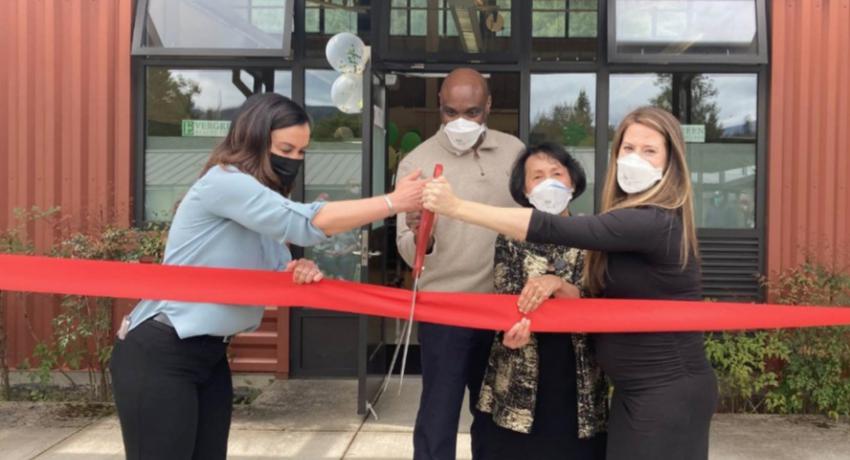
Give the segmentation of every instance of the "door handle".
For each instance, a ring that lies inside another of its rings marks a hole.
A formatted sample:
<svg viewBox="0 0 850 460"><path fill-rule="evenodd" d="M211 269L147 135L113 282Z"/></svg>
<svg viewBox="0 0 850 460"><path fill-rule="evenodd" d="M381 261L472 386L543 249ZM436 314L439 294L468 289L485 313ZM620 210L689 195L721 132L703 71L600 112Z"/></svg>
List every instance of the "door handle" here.
<svg viewBox="0 0 850 460"><path fill-rule="evenodd" d="M375 257L382 255L381 251L369 251L369 234L368 230L361 230L361 236L360 249L352 251L351 254L355 255L360 257L360 262L362 267L368 267L370 258Z"/></svg>

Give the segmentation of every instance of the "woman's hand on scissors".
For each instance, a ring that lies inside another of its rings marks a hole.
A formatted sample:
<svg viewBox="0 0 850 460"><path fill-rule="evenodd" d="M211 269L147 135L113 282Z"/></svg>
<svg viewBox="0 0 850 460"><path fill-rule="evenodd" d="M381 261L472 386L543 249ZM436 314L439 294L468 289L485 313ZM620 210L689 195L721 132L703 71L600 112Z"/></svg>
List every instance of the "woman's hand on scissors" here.
<svg viewBox="0 0 850 460"><path fill-rule="evenodd" d="M423 193L423 204L426 209L438 214L445 214L450 215L458 208L460 201L453 192L452 187L444 177L439 177L428 182Z"/></svg>

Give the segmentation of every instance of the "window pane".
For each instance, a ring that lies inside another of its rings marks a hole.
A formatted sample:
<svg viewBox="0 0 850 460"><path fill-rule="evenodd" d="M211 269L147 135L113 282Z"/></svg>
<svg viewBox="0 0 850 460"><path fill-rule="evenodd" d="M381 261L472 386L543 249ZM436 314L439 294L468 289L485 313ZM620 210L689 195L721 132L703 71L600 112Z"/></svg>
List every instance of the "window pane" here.
<svg viewBox="0 0 850 460"><path fill-rule="evenodd" d="M305 30L308 34L312 33L316 33L320 32L320 8L305 7Z"/></svg>
<svg viewBox="0 0 850 460"><path fill-rule="evenodd" d="M307 70L306 75L306 107L313 121L311 144L305 159L305 201L354 199L361 197L362 166L362 126L360 114L344 114L335 107L330 98L330 88L339 73L327 70ZM352 280L360 280L360 258L350 253L359 248L359 229L337 235L320 244L305 250L306 257L316 260L328 277Z"/></svg>
<svg viewBox="0 0 850 460"><path fill-rule="evenodd" d="M156 48L209 48L232 49L282 49L286 0L206 0L202 2L187 0L149 0L143 40L145 46Z"/></svg>
<svg viewBox="0 0 850 460"><path fill-rule="evenodd" d="M448 1L431 2L427 0L412 0L408 3L394 0L390 9L390 34L393 38L389 42L389 50L398 53L412 53L411 58L420 57L424 54L442 53L453 54L460 52L472 54L491 53L510 51L512 33L510 28L512 0Z"/></svg>
<svg viewBox="0 0 850 460"><path fill-rule="evenodd" d="M485 22L486 27L490 30L495 31L496 35L500 37L511 37L511 0L497 0L497 4L499 8L500 13L496 15L490 14Z"/></svg>
<svg viewBox="0 0 850 460"><path fill-rule="evenodd" d="M292 75L291 71L287 70L280 70L274 72L274 92L285 96L291 98L292 96Z"/></svg>
<svg viewBox="0 0 850 460"><path fill-rule="evenodd" d="M291 72L282 70L269 74L257 69L187 70L149 67L146 74L145 89L146 96L145 107L146 126L145 153L145 219L151 221L169 221L177 204L198 177L212 150L224 137L238 109L255 87L261 91L269 89L273 81L276 93L291 96ZM240 84L233 84L235 74Z"/></svg>
<svg viewBox="0 0 850 460"><path fill-rule="evenodd" d="M548 12L534 11L532 19L532 36L537 37L558 38L565 37L566 31L566 15L561 12Z"/></svg>
<svg viewBox="0 0 850 460"><path fill-rule="evenodd" d="M449 37L454 37L458 36L457 27L454 19L449 9L444 6L447 0L441 0L442 8L443 8L438 18L439 22L438 26L443 35Z"/></svg>
<svg viewBox="0 0 850 460"><path fill-rule="evenodd" d="M569 22L570 26L569 31L569 36L573 38L586 37L592 38L597 36L597 14L594 12L571 12L569 15Z"/></svg>
<svg viewBox="0 0 850 460"><path fill-rule="evenodd" d="M147 70L146 87L145 211L145 219L152 221L170 221L176 205L191 185L198 177L212 150L223 138L229 126L229 121L246 97L232 82L233 72L229 70L179 70L151 67ZM243 71L240 76L246 78Z"/></svg>
<svg viewBox="0 0 850 460"><path fill-rule="evenodd" d="M692 0L688 1L674 0L659 1L655 0L617 0L615 25L616 53L645 55L649 54L680 55L714 54L723 55L754 55L758 53L756 7L755 0Z"/></svg>
<svg viewBox="0 0 850 460"><path fill-rule="evenodd" d="M397 35L407 35L408 22L407 20L408 16L407 11L403 10L395 10L395 9L391 11L390 29L390 34L394 36Z"/></svg>
<svg viewBox="0 0 850 460"><path fill-rule="evenodd" d="M370 10L368 3L361 0L306 0L305 8L306 12L305 24L306 38L306 54L310 57L324 57L326 43L333 35L343 32L350 32L359 36L367 45L369 44L370 24L369 16Z"/></svg>
<svg viewBox="0 0 850 460"><path fill-rule="evenodd" d="M757 76L752 74L619 74L610 76L610 115L609 140L613 139L615 128L629 112L643 105L658 106L674 112L682 123L686 143L688 164L694 189L696 222L700 228L755 228L755 198L757 123ZM679 94L681 99L674 103L674 94Z"/></svg>
<svg viewBox="0 0 850 460"><path fill-rule="evenodd" d="M688 162L694 188L696 221L700 228L755 228L755 205L757 110L757 75L700 74L684 77L681 84L690 94L690 107L684 128L686 136Z"/></svg>
<svg viewBox="0 0 850 460"><path fill-rule="evenodd" d="M413 10L409 12L410 20L410 26L409 35L414 36L427 36L427 12L423 10Z"/></svg>
<svg viewBox="0 0 850 460"><path fill-rule="evenodd" d="M597 0L534 0L532 6L532 56L536 61L585 60L595 60L597 43Z"/></svg>
<svg viewBox="0 0 850 460"><path fill-rule="evenodd" d="M672 111L672 74L616 74L610 76L609 123L609 141L612 140L616 129L625 116L630 112L642 106L654 106L661 107L669 111Z"/></svg>
<svg viewBox="0 0 850 460"><path fill-rule="evenodd" d="M587 180L587 190L571 204L570 208L573 213L593 214L594 210L595 138L595 117L596 79L594 74L531 74L531 99L530 103L531 123L530 141L532 145L547 141L562 144L584 167Z"/></svg>

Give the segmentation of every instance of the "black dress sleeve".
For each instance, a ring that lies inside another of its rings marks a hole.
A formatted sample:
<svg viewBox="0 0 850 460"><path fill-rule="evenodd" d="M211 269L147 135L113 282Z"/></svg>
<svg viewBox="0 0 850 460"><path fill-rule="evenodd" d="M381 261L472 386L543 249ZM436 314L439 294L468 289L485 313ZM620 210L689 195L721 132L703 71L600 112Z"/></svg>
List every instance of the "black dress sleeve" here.
<svg viewBox="0 0 850 460"><path fill-rule="evenodd" d="M642 207L621 209L594 216L559 216L534 210L530 221L527 238L530 242L559 244L587 250L610 252L652 252L659 242L667 239L673 224L673 212L653 207Z"/></svg>

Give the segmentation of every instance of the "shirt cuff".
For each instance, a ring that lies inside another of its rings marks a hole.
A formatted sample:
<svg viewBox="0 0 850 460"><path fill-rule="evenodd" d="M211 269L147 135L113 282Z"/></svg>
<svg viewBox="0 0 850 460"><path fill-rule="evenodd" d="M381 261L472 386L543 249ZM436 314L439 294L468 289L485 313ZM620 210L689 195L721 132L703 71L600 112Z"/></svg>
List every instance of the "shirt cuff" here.
<svg viewBox="0 0 850 460"><path fill-rule="evenodd" d="M547 242L540 237L544 235L543 229L548 225L548 219L553 215L534 209L533 209L527 232L526 239L528 242L537 243L544 243Z"/></svg>
<svg viewBox="0 0 850 460"><path fill-rule="evenodd" d="M327 204L325 201L318 201L311 203L301 203L289 200L287 200L285 205L288 209L301 215L306 218L311 219L319 212L319 210Z"/></svg>

